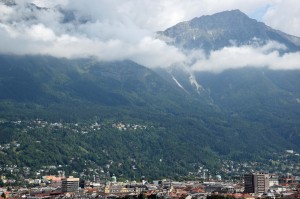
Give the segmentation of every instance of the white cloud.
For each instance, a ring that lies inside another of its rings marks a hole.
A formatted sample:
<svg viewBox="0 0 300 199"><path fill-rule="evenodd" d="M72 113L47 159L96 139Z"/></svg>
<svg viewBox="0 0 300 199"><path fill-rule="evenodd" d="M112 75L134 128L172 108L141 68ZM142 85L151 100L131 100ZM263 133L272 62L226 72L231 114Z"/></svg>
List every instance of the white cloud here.
<svg viewBox="0 0 300 199"><path fill-rule="evenodd" d="M108 61L115 60L130 59L146 66L151 67L166 67L183 60L185 56L177 48L167 45L161 41L152 37L153 32L139 26L117 6L118 1L93 1L85 2L77 0L72 1L66 1L57 8L57 1L47 2L49 1L35 1L39 7L49 6L53 9L38 9L25 3L30 1L25 0L11 8L1 4L0 10L6 10L4 20L0 21L0 42L5 45L0 46L0 53L31 54L43 54L61 57L74 58L91 56L99 59ZM69 19L66 20L60 10L64 10L69 12ZM124 6L127 4L119 2Z"/></svg>
<svg viewBox="0 0 300 199"><path fill-rule="evenodd" d="M270 26L274 28L293 35L300 36L300 5L299 0L276 0L275 2L274 0L264 16L263 17L263 21Z"/></svg>
<svg viewBox="0 0 300 199"><path fill-rule="evenodd" d="M61 5L65 6L68 2L69 4L69 0L33 0L30 2L32 2L36 5L40 7L50 7L52 8L56 6L57 5Z"/></svg>
<svg viewBox="0 0 300 199"><path fill-rule="evenodd" d="M276 69L275 64L269 61L272 57L279 63L285 63L286 68L295 68L293 60L297 58L297 53L287 54L281 56L274 50L267 45L258 49L250 46L224 48L219 51L212 52L209 59L205 58L204 54L199 51L191 53L187 56L174 47L154 38L155 31L163 30L181 21L226 10L239 9L247 14L252 15L259 9L266 8L266 12L263 16L262 20L275 27L282 30L288 29L300 36L299 19L299 7L295 0L255 0L251 1L231 0L220 1L216 0L162 0L158 1L148 0L85 0L18 0L16 6L10 7L0 4L0 53L31 54L45 54L54 56L71 58L92 56L102 60L115 60L130 59L148 67L167 67L181 62L193 64L193 68L200 70L204 69L218 71L230 67L228 57L235 61L232 67L238 67L248 65L259 66L258 60L262 61L263 65L269 65ZM27 4L33 2L38 6L51 8L49 9L39 9ZM245 56L248 60L238 60L240 56ZM63 15L62 11L67 12L67 17ZM258 58L254 61L252 55ZM269 43L268 45L276 45Z"/></svg>
<svg viewBox="0 0 300 199"><path fill-rule="evenodd" d="M186 60L186 56L182 53L176 48L171 46L166 45L163 41L149 37L142 39L141 42L132 49L131 48L132 52L131 59L146 66L155 67L159 67L170 66L174 64L178 64Z"/></svg>
<svg viewBox="0 0 300 199"><path fill-rule="evenodd" d="M38 24L36 25L32 25L26 32L31 39L37 41L55 41L56 37L56 36L52 29L46 27L42 24Z"/></svg>
<svg viewBox="0 0 300 199"><path fill-rule="evenodd" d="M2 20L6 20L8 16L9 16L13 13L13 9L5 5L1 4L0 5L0 21Z"/></svg>
<svg viewBox="0 0 300 199"><path fill-rule="evenodd" d="M300 56L300 52L290 53L286 53L282 55L278 52L278 50L286 48L281 44L272 41L261 47L256 47L251 45L247 45L238 47L234 46L230 47L226 47L222 49L216 51L212 51L208 57L204 56L204 54L201 56L198 55L197 61L191 66L191 70L196 71L207 71L219 73L227 69L233 69L247 67L265 67L276 70L283 70L300 69L300 63L299 65Z"/></svg>

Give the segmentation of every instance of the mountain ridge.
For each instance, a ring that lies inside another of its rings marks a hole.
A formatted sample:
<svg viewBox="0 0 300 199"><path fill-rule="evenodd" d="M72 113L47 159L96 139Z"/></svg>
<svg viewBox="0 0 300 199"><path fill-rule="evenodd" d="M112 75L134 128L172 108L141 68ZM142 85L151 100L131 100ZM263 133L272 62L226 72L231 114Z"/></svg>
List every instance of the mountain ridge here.
<svg viewBox="0 0 300 199"><path fill-rule="evenodd" d="M194 18L191 20L179 23L163 31L157 32L159 38L165 41L171 45L174 45L180 48L189 50L202 48L207 52L213 50L217 50L226 46L232 46L232 44L239 45L251 44L251 40L256 39L263 43L270 40L278 41L280 43L284 43L290 51L299 51L300 47L299 43L300 39L299 37L292 36L277 30L271 28L263 23L250 18L245 14L238 10L234 10L230 11L225 11L211 15L207 15Z"/></svg>

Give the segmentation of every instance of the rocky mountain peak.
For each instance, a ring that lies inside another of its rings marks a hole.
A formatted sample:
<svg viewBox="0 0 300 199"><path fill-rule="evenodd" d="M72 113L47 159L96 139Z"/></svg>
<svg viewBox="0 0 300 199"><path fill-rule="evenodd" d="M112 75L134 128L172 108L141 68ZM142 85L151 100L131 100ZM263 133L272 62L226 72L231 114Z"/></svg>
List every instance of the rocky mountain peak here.
<svg viewBox="0 0 300 199"><path fill-rule="evenodd" d="M230 11L225 11L211 15L207 15L195 18L188 22L191 27L198 28L203 28L207 29L218 28L222 28L227 29L236 27L237 28L242 25L248 25L246 26L253 25L257 25L258 22L254 19L249 18L248 16L239 10L234 10Z"/></svg>
<svg viewBox="0 0 300 199"><path fill-rule="evenodd" d="M247 45L254 41L252 40L258 41L263 44L270 40L274 40L287 46L291 51L300 49L295 40L299 40L300 38L294 37L273 29L263 23L249 17L239 10L232 10L230 11L225 11L211 15L207 15L195 18L189 21L181 22L174 26L169 28L164 31L158 32L159 38L161 38L170 44L180 48L189 50L192 49L202 49L208 52L212 50L216 50L227 46L236 45Z"/></svg>

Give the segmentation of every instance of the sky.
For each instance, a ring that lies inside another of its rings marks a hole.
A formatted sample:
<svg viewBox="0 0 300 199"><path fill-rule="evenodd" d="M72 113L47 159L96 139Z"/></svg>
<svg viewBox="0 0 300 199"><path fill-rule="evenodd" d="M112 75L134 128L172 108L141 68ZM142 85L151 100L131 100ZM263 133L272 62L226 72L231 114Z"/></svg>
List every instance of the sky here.
<svg viewBox="0 0 300 199"><path fill-rule="evenodd" d="M93 57L99 60L108 61L130 59L149 68L160 67L168 67L178 64L189 65L190 70L219 72L229 68L235 68L247 66L266 67L273 69L300 69L300 52L281 55L277 51L285 47L271 41L264 46L259 47L245 46L234 46L211 52L210 57L205 57L201 50L187 54L174 46L170 46L155 37L155 32L166 29L180 22L204 15L209 15L226 10L239 9L250 17L262 22L275 29L300 37L300 5L299 0L253 0L249 1L239 0L142 0L21 0L15 0L16 6L7 6L2 2L11 0L0 0L0 53L10 53L22 55L27 54L36 54L49 55L57 57L76 58ZM33 3L38 6L47 9L38 9L28 4ZM190 60L198 60L191 65ZM253 56L259 57L253 61ZM233 64L232 60L236 62L241 64Z"/></svg>

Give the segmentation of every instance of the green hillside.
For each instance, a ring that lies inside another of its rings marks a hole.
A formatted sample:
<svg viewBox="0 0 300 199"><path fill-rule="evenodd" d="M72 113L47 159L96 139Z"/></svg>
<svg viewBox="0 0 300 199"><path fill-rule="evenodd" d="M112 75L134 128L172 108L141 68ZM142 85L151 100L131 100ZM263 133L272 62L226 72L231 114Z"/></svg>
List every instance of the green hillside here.
<svg viewBox="0 0 300 199"><path fill-rule="evenodd" d="M11 148L0 150L1 164L15 164L39 168L44 165L68 165L66 171L81 170L88 165L93 165L107 172L126 177L148 176L152 178L185 175L189 172L194 172L201 166L212 169L219 169L220 159L245 160L255 160L262 161L274 152L289 149L299 150L299 115L297 97L299 98L299 90L294 84L299 82L297 73L278 73L266 70L262 73L259 69L230 71L218 75L206 73L197 74L198 80L206 90L199 95L189 95L175 84L166 80L153 71L130 61L108 62L98 62L92 59L72 60L41 56L15 56L1 55L0 63L0 145L10 144ZM295 101L289 101L289 92L294 95ZM118 124L124 124L126 129L118 129ZM99 124L99 128L91 127L95 123Z"/></svg>
<svg viewBox="0 0 300 199"><path fill-rule="evenodd" d="M229 70L219 74L203 73L198 73L198 80L207 90L214 104L222 109L223 113L231 117L239 118L245 121L255 123L257 127L262 127L261 131L264 135L264 142L268 142L272 143L276 146L283 147L289 147L292 142L294 147L299 148L300 139L299 128L300 110L299 106L300 92L298 85L300 81L300 71L296 70L292 71L274 71L266 69L245 68L237 70ZM279 139L273 139L277 136L283 138L290 143L283 142Z"/></svg>

